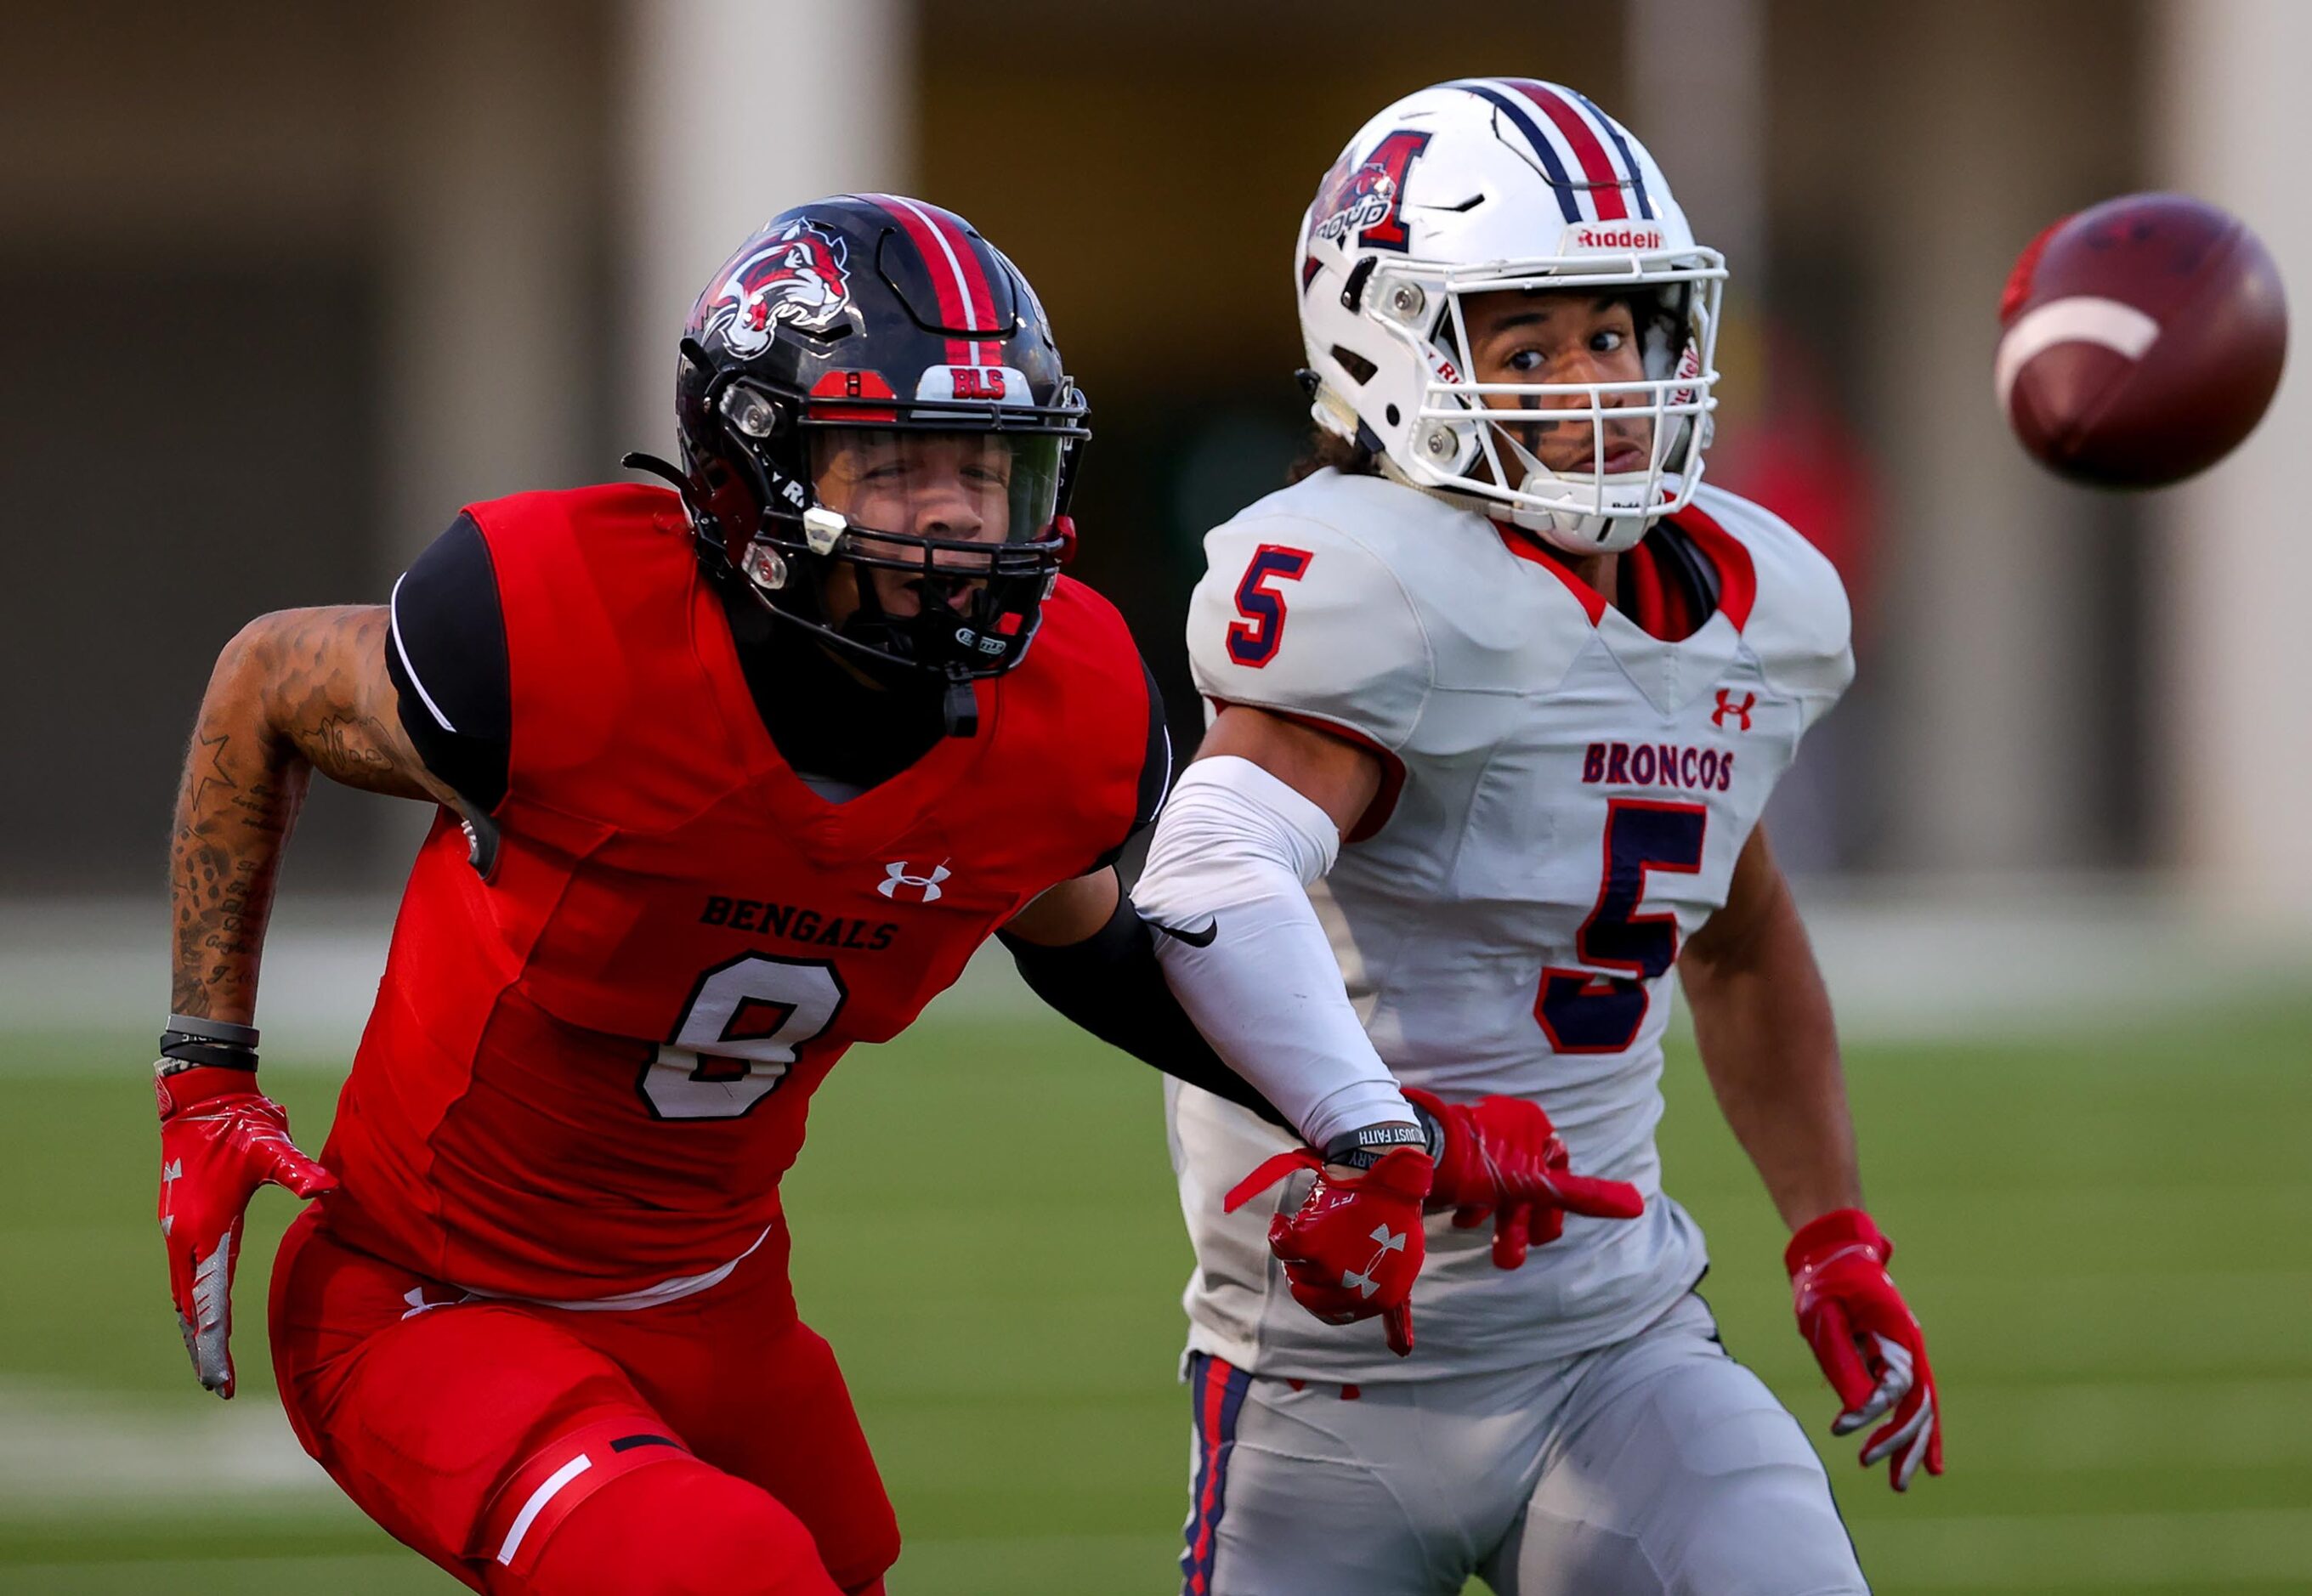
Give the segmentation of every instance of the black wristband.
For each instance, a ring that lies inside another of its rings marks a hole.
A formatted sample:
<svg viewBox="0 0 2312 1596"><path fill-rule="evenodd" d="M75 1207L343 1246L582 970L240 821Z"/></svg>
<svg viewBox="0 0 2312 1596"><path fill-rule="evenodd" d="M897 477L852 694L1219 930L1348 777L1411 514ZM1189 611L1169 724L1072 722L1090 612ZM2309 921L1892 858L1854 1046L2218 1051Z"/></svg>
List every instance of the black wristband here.
<svg viewBox="0 0 2312 1596"><path fill-rule="evenodd" d="M259 1064L256 1048L259 1034L257 1028L171 1013L167 1028L160 1036L156 1074L162 1078L195 1068L220 1068L254 1072Z"/></svg>
<svg viewBox="0 0 2312 1596"><path fill-rule="evenodd" d="M258 1047L260 1033L257 1028L199 1016L191 1016L171 1013L165 1022L166 1032L197 1041L220 1043L252 1051Z"/></svg>
<svg viewBox="0 0 2312 1596"><path fill-rule="evenodd" d="M1369 1168L1389 1152L1406 1147L1418 1147L1434 1158L1431 1131L1424 1116L1423 1122L1371 1125L1346 1132L1330 1140L1324 1150L1325 1162L1361 1169Z"/></svg>

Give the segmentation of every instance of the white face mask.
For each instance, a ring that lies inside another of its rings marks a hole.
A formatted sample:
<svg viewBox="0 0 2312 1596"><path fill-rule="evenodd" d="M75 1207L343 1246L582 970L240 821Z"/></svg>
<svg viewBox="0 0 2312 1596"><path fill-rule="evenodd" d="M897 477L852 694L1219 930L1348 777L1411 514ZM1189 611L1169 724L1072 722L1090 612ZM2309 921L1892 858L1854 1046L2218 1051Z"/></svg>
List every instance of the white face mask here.
<svg viewBox="0 0 2312 1596"><path fill-rule="evenodd" d="M1537 272L1514 263L1477 271L1406 265L1376 273L1375 289L1393 292L1419 272L1422 301L1445 307L1426 327L1385 319L1429 374L1406 430L1409 449L1389 452L1402 479L1537 532L1575 553L1611 552L1634 545L1648 525L1690 502L1710 434L1716 376L1712 360L1723 268L1711 256L1655 269L1569 279L1557 267ZM1651 291L1664 308L1638 328L1644 376L1616 381L1475 381L1463 370L1470 343L1465 300L1507 292L1607 292L1625 285ZM1551 466L1539 458L1533 432L1537 419L1585 428L1592 449L1589 460Z"/></svg>

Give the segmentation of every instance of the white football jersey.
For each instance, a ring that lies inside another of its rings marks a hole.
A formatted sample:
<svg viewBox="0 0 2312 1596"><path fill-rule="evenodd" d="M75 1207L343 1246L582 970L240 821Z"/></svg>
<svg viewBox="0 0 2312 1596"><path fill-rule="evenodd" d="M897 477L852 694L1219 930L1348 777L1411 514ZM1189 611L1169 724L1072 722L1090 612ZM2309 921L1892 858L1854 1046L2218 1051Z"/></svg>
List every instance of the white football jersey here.
<svg viewBox="0 0 2312 1596"><path fill-rule="evenodd" d="M1376 750L1387 773L1380 799L1311 894L1366 1032L1401 1080L1457 1101L1507 1094L1540 1102L1565 1138L1576 1171L1632 1182L1648 1199L1644 1217L1629 1224L1569 1217L1563 1236L1512 1272L1491 1265L1490 1226L1459 1232L1434 1215L1414 1304L1417 1349L1409 1363L1388 1355L1376 1325L1324 1326L1293 1304L1264 1240L1270 1214L1300 1199L1307 1178L1230 1217L1222 1195L1287 1138L1221 1098L1175 1084L1167 1091L1173 1156L1198 1265L1187 1293L1193 1347L1262 1374L1350 1382L1498 1370L1601 1347L1636 1332L1695 1284L1707 1261L1698 1227L1662 1190L1654 1137L1675 953L1725 900L1736 858L1805 732L1850 682L1849 606L1832 566L1785 523L1756 505L1706 486L1675 522L1718 571L1718 608L1684 641L1661 641L1493 522L1385 479L1321 472L1255 504L1206 536L1209 569L1192 599L1187 634L1195 679L1211 703L1257 706L1323 725Z"/></svg>

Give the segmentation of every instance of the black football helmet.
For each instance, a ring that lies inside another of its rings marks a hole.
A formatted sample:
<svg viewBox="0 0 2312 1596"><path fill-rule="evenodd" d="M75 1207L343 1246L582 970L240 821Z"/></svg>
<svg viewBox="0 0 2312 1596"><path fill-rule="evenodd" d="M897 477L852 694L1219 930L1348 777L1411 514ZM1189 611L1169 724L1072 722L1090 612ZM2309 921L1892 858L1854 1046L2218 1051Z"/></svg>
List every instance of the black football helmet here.
<svg viewBox="0 0 2312 1596"><path fill-rule="evenodd" d="M944 679L950 732L970 736L976 717L972 682L1005 672L1024 658L1074 536L1066 510L1088 407L1063 368L1043 308L1014 266L960 217L921 201L889 195L843 195L789 209L745 242L696 299L682 344L676 387L680 469L638 454L627 463L668 477L683 493L706 562L736 577L779 619L811 630L884 680ZM875 572L899 571L916 607L885 603ZM828 606L831 582L855 591L839 622Z"/></svg>

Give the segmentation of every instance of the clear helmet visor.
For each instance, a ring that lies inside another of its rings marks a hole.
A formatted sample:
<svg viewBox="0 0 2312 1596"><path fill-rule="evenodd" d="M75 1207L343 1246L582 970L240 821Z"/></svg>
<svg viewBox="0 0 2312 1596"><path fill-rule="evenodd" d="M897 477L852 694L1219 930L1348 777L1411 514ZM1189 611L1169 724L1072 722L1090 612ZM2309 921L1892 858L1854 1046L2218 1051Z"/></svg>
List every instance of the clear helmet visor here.
<svg viewBox="0 0 2312 1596"><path fill-rule="evenodd" d="M863 427L823 427L810 432L812 493L818 504L841 516L848 528L841 552L856 559L898 558L915 564L926 542L960 566L973 564L972 551L1038 541L1049 536L1062 480L1063 439L1048 434Z"/></svg>
<svg viewBox="0 0 2312 1596"><path fill-rule="evenodd" d="M823 426L809 430L814 504L801 516L804 543L819 560L819 608L844 638L884 658L916 663L944 661L950 673L987 674L1014 663L1032 636L1038 606L1053 588L1065 546L1054 523L1066 461L1066 439L1055 433L935 428Z"/></svg>

